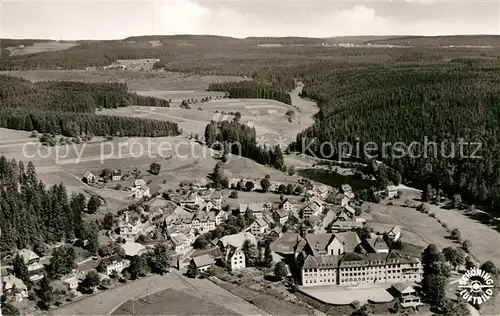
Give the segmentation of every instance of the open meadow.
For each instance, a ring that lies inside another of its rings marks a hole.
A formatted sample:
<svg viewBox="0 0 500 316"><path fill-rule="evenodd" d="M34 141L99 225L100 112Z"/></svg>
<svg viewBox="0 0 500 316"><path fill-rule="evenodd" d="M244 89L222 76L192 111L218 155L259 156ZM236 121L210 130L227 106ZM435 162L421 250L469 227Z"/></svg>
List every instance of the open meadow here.
<svg viewBox="0 0 500 316"><path fill-rule="evenodd" d="M206 279L188 279L175 270L163 276L156 275L149 276L97 294L69 304L63 307L50 310L51 315L133 315L130 300L134 300L135 315L193 315L193 303L199 307L196 314L239 315L266 315L264 311L225 290ZM207 310L199 309L203 307Z"/></svg>
<svg viewBox="0 0 500 316"><path fill-rule="evenodd" d="M26 71L1 71L0 74L23 78L34 82L41 81L68 81L91 82L115 82L127 84L129 89L133 91L199 91L203 91L207 90L210 83L245 80L244 78L233 76L206 76L187 74L174 72L158 71L146 72L123 70L28 70Z"/></svg>
<svg viewBox="0 0 500 316"><path fill-rule="evenodd" d="M106 188L98 188L94 186L89 186L81 181L83 174L87 171L99 175L104 168L121 169L123 175L137 168L153 193L161 190L176 189L181 181L195 181L210 174L218 160L213 157L214 153L211 149L180 136L176 137L146 138L116 138L110 141L105 141L96 137L92 141L87 143L50 147L43 146L28 132L0 129L0 153L10 159L22 160L26 163L31 160L36 168L39 178L49 186L63 182L67 188L69 192L93 193L102 196L106 201L103 211L115 211L135 201L127 198L131 193L125 189L132 186L132 181L116 181ZM299 176L291 177L280 171L257 163L249 159L232 155L225 165L225 172L228 178L239 177L261 179L267 174L271 175L272 180L296 182ZM155 161L161 164L161 172L157 175L153 175L148 172L150 164ZM120 184L120 188L112 189Z"/></svg>
<svg viewBox="0 0 500 316"><path fill-rule="evenodd" d="M176 122L186 135L194 134L204 135L206 125L211 121L231 120L234 116L228 113L240 112L241 116L240 122L244 123L255 128L260 143L272 145L276 144L285 145L294 140L297 134L313 123L312 116L316 113L317 108L314 102L300 98L299 94L303 88L300 84L296 89L291 92L292 106L275 100L259 99L213 99L207 102L192 104L190 109L179 108L175 104L170 108L135 106L113 109L105 109L96 113L109 115L155 119ZM192 96L187 92L176 91L184 97L189 98L198 98L198 92L194 91ZM153 93L140 94L157 97L167 92L157 91ZM287 112L294 111L290 122ZM169 98L164 94L164 98ZM177 100L172 97L172 101Z"/></svg>
<svg viewBox="0 0 500 316"><path fill-rule="evenodd" d="M37 42L32 45L22 45L6 47L10 54L10 56L33 54L44 52L56 51L65 50L78 45L80 45L76 43L64 42L51 41L49 42Z"/></svg>

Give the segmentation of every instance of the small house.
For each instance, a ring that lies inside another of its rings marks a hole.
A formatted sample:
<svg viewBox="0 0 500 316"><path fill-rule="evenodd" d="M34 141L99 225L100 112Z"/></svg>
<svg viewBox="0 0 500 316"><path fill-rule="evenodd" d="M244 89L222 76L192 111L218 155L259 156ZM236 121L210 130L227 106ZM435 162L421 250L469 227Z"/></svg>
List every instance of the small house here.
<svg viewBox="0 0 500 316"><path fill-rule="evenodd" d="M63 284L66 286L67 290L71 292L75 292L77 290L79 283L79 279L74 276L72 276L62 280Z"/></svg>
<svg viewBox="0 0 500 316"><path fill-rule="evenodd" d="M269 226L266 221L262 218L256 218L256 219L249 227L249 228L253 235L259 235L259 236L264 234L268 231L269 227Z"/></svg>
<svg viewBox="0 0 500 316"><path fill-rule="evenodd" d="M210 267L214 265L215 261L213 257L209 254L206 254L192 258L192 261L198 270L199 272L203 272L207 271Z"/></svg>
<svg viewBox="0 0 500 316"><path fill-rule="evenodd" d="M82 179L83 182L89 184L95 183L97 179L97 178L94 174L89 171L86 171L83 176Z"/></svg>
<svg viewBox="0 0 500 316"><path fill-rule="evenodd" d="M421 305L421 301L417 291L413 284L401 283L397 283L392 286L390 290L395 297L399 298L401 305L405 308L409 307L413 307Z"/></svg>
<svg viewBox="0 0 500 316"><path fill-rule="evenodd" d="M280 209L273 212L273 218L275 222L279 222L282 226L283 225L288 221L289 217L289 212L291 212L284 209Z"/></svg>
<svg viewBox="0 0 500 316"><path fill-rule="evenodd" d="M391 199L396 197L398 193L397 188L397 187L393 185L388 185L386 189L386 195L388 199Z"/></svg>
<svg viewBox="0 0 500 316"><path fill-rule="evenodd" d="M3 294L10 298L14 301L18 302L28 297L28 291L27 287L23 281L13 275L9 275L2 278Z"/></svg>
<svg viewBox="0 0 500 316"><path fill-rule="evenodd" d="M104 271L108 276L112 274L115 270L117 273L121 273L123 269L127 268L129 266L130 262L129 260L123 259L118 255L113 255L113 256L103 259L104 261L105 259L104 267Z"/></svg>
<svg viewBox="0 0 500 316"><path fill-rule="evenodd" d="M376 237L374 238L369 238L363 241L363 248L369 253L389 253L389 248L385 241L380 237Z"/></svg>
<svg viewBox="0 0 500 316"><path fill-rule="evenodd" d="M388 237L393 241L397 241L400 239L401 235L401 227L398 225L396 225L390 229L387 233Z"/></svg>

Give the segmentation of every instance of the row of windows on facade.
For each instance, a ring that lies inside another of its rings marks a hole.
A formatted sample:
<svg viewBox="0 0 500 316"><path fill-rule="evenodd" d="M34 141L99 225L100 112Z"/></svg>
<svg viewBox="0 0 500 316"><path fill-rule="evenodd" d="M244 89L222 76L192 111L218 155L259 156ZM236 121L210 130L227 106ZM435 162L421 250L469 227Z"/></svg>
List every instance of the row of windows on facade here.
<svg viewBox="0 0 500 316"><path fill-rule="evenodd" d="M341 284L342 283L347 282L370 281L376 280L379 278L375 277L369 277L363 278L365 277L362 277L358 278L346 278L340 279ZM323 280L321 279L320 278L319 283L328 283L335 282L335 279L327 279ZM401 278L406 279L406 276L390 276L386 279L401 279ZM318 280L314 279L310 280L306 279L304 283L317 283ZM408 276L408 279L413 279L411 278L417 279L419 275L414 275L412 276ZM386 278L380 277L379 279L383 281L385 280Z"/></svg>
<svg viewBox="0 0 500 316"><path fill-rule="evenodd" d="M388 265L377 267L367 266L369 267L360 267L340 268L340 271L360 271L368 269L380 269L380 270L388 268L400 268L402 264L398 264L396 265ZM312 268L310 269L304 269L304 272L317 272L318 268ZM327 268L325 269L319 268L319 270L337 270L334 268ZM411 262L410 267L416 267L417 265L416 263L412 263Z"/></svg>

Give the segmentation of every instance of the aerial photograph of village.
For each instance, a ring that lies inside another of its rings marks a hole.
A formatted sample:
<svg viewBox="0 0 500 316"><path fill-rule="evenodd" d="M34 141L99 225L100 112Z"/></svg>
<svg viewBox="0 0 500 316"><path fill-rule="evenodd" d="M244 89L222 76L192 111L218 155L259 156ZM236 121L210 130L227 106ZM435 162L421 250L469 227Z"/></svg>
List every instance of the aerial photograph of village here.
<svg viewBox="0 0 500 316"><path fill-rule="evenodd" d="M0 5L0 315L351 315L500 316L500 18L500 4L492 2L397 1L349 2L260 2L169 0L126 2L7 2Z"/></svg>

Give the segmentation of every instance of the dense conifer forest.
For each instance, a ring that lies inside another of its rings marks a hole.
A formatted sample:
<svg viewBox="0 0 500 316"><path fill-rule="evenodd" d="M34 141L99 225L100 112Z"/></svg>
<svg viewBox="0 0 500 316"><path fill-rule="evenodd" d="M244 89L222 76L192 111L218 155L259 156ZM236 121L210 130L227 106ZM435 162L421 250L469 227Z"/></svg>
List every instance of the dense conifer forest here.
<svg viewBox="0 0 500 316"><path fill-rule="evenodd" d="M208 90L211 91L221 91L228 92L230 98L254 98L271 99L282 102L287 104L291 104L291 99L288 91L292 89L280 89L274 86L262 84L254 81L242 81L240 82L236 82L214 83L210 84ZM287 88L293 88L293 80L292 82L292 86L287 85Z"/></svg>
<svg viewBox="0 0 500 316"><path fill-rule="evenodd" d="M500 202L500 145L498 140L500 135L500 68L481 64L446 63L427 65L412 65L340 67L332 68L319 64L304 76L305 87L302 96L318 100L320 111L315 118L315 124L298 135L294 149L302 150L313 139L313 151L319 154L319 145L326 141L361 143L374 142L378 145L377 158L383 160L402 174L403 178L422 188L428 183L449 193L461 193L472 202L498 207ZM383 142L389 143L402 142L407 145L415 141L424 146L425 138L438 144L437 155L433 153L434 147L427 147L427 159L424 155L424 149L418 146L412 148L415 154L423 154L420 158L391 159L391 153L384 158L381 150ZM458 151L461 137L466 144L481 142L483 146L474 154L482 159L469 158L477 146L473 145L463 146L463 155ZM450 157L454 151L456 157ZM453 150L451 143L456 143Z"/></svg>
<svg viewBox="0 0 500 316"><path fill-rule="evenodd" d="M255 129L237 121L228 121L216 122L212 121L206 126L205 133L205 142L208 147L215 149L220 149L227 153L238 155L249 158L261 164L270 166L280 170L285 169L283 154L280 147L276 146L272 148L265 148L257 145Z"/></svg>
<svg viewBox="0 0 500 316"><path fill-rule="evenodd" d="M66 189L62 183L48 188L38 180L34 166L30 161L26 166L23 162L14 160L8 161L4 156L0 156L0 228L2 233L0 239L0 250L5 253L17 248L21 249L25 247L35 247L44 242L56 242L84 236L85 232L82 215L86 206L86 198L81 194L68 196Z"/></svg>
<svg viewBox="0 0 500 316"><path fill-rule="evenodd" d="M6 76L0 76L1 83L0 88L0 127L13 129L65 135L75 137L81 133L97 135L108 135L137 136L157 137L162 136L179 135L179 130L177 124L171 122L134 118L97 115L93 113L97 110L104 108L113 108L127 106L131 104L150 106L169 106L168 101L151 97L145 97L129 93L126 84L113 83L51 82L44 82L32 83L23 79Z"/></svg>

